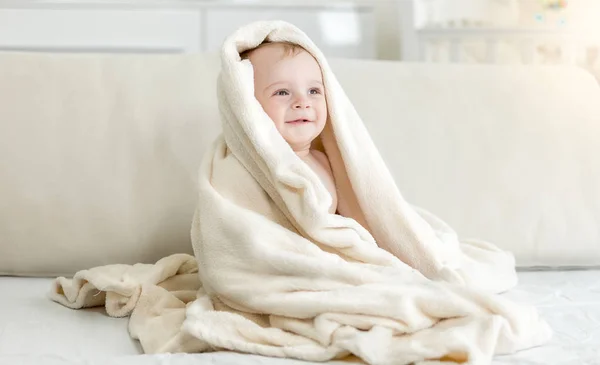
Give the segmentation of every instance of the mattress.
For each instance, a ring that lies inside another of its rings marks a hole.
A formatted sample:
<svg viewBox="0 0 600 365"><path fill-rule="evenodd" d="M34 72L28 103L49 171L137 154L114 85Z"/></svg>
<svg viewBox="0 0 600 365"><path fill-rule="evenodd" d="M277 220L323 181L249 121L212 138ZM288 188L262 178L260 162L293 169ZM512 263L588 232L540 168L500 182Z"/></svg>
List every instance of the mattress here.
<svg viewBox="0 0 600 365"><path fill-rule="evenodd" d="M306 362L284 359L278 359L227 352L196 354L175 354L141 355L139 344L129 337L127 328L128 318L109 318L101 308L81 310L70 310L47 299L46 293L50 287L51 279L33 278L0 277L0 364L39 365L113 365L259 365L310 365ZM520 285L504 295L517 301L535 304L556 333L550 343L542 347L531 349L507 356L499 356L494 359L493 365L600 364L600 270L574 271L546 271L520 272ZM349 364L337 360L326 365Z"/></svg>

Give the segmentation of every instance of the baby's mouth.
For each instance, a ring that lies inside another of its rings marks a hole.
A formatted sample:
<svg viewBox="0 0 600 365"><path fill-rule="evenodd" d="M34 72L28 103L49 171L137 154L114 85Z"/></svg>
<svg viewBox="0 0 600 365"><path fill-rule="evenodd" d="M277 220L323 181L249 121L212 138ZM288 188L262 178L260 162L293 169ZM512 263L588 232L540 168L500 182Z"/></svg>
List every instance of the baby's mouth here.
<svg viewBox="0 0 600 365"><path fill-rule="evenodd" d="M297 119L295 120L288 121L285 123L295 124L299 124L312 122L310 120L306 119Z"/></svg>

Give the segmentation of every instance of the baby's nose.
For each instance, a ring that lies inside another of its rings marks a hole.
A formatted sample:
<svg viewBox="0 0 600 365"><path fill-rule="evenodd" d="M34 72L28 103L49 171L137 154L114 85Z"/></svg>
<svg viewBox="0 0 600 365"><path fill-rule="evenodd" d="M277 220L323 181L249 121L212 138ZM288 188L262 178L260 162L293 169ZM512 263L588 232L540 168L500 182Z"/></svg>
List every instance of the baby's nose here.
<svg viewBox="0 0 600 365"><path fill-rule="evenodd" d="M310 106L310 104L305 100L299 100L294 104L294 108L299 109L305 108L309 108Z"/></svg>

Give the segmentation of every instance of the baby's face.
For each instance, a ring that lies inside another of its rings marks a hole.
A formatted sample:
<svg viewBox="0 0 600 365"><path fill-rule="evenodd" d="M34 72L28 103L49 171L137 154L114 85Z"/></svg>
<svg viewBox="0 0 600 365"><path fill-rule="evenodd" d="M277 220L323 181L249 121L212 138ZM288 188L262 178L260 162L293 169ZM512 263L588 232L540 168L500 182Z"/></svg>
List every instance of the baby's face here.
<svg viewBox="0 0 600 365"><path fill-rule="evenodd" d="M257 49L249 56L254 69L255 96L265 111L273 121L278 131L293 149L297 151L309 148L312 141L320 134L324 127L327 119L327 108L321 70L316 60L307 51L302 51L294 55L285 55L283 45L272 44Z"/></svg>

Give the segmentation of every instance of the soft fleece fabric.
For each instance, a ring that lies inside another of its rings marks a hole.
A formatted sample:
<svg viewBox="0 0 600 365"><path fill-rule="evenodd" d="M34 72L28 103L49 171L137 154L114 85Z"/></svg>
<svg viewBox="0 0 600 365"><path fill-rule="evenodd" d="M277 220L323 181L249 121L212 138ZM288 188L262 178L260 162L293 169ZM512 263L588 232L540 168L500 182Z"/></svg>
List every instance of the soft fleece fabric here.
<svg viewBox="0 0 600 365"><path fill-rule="evenodd" d="M172 255L153 265L112 265L76 273L74 280L58 278L51 298L73 308L104 304L112 315L131 315L130 330L132 337L140 339L145 352L189 352L225 349L264 355L322 361L354 355L369 364L431 364L443 361L472 364L489 364L494 355L510 353L545 343L552 332L533 308L512 303L497 295L517 284L513 256L486 242L461 240L440 218L405 202L362 122L334 76L321 52L302 31L285 22L255 22L234 33L224 42L218 92L223 132L206 154L199 174L198 205L191 229L195 260L187 255ZM253 71L248 60L240 60L239 53L266 41L290 41L305 47L322 67L330 118L318 144L329 157L340 198L350 203L350 209L337 215L328 213L329 194L316 175L291 150L253 96Z"/></svg>

